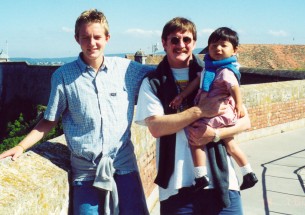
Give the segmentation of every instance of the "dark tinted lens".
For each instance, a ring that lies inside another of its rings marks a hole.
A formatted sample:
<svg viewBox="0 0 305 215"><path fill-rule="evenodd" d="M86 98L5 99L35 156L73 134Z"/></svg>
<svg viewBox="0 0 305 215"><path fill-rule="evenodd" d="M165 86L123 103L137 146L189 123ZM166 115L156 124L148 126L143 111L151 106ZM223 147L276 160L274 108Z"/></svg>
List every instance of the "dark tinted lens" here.
<svg viewBox="0 0 305 215"><path fill-rule="evenodd" d="M185 44L189 44L190 43L192 39L189 37L183 37L183 41Z"/></svg>
<svg viewBox="0 0 305 215"><path fill-rule="evenodd" d="M171 38L171 42L173 45L177 45L180 41L181 40L177 37L173 37Z"/></svg>
<svg viewBox="0 0 305 215"><path fill-rule="evenodd" d="M176 37L172 37L171 40L170 40L173 45L176 45L180 42L180 38ZM193 40L189 37L183 37L182 39L185 44L188 44Z"/></svg>

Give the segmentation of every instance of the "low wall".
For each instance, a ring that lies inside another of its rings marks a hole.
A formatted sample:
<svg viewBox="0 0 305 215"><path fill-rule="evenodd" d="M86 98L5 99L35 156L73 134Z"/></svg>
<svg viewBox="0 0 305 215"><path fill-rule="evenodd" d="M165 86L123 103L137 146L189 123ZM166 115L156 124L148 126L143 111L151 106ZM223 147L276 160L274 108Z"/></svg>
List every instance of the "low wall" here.
<svg viewBox="0 0 305 215"><path fill-rule="evenodd" d="M52 140L52 141L41 144L36 148L23 154L20 158L13 162L9 157L0 161L0 214L22 215L45 214L68 214L69 202L69 174L70 170L69 163L69 154L66 146L61 144L55 144L55 143L64 141Z"/></svg>
<svg viewBox="0 0 305 215"><path fill-rule="evenodd" d="M70 162L70 153L67 147L64 135L40 144L34 147L25 153L14 162L9 157L0 161L0 214L32 215L35 214L70 214L70 185L69 187L71 169ZM134 144L143 185L145 189L145 195L147 198L147 203L150 210L152 209L157 200L156 189L153 181L156 174L155 163L155 140L144 126L132 125L132 137Z"/></svg>
<svg viewBox="0 0 305 215"><path fill-rule="evenodd" d="M294 81L276 82L264 84L254 84L242 86L242 92L244 100L244 103L248 109L251 121L251 127L250 131L241 134L236 137L240 141L245 141L290 130L305 126L305 80L296 80Z"/></svg>

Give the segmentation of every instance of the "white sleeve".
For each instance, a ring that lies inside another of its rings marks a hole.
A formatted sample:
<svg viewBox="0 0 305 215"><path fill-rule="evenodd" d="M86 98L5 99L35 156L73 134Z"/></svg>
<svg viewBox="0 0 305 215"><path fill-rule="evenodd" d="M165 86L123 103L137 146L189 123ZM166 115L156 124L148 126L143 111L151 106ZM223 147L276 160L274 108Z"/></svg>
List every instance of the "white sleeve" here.
<svg viewBox="0 0 305 215"><path fill-rule="evenodd" d="M135 119L134 118L135 123L142 125L146 125L145 120L147 118L151 116L160 116L164 115L164 110L160 100L159 99L154 93L149 83L148 78L145 78L142 83L140 89L137 104L136 110Z"/></svg>

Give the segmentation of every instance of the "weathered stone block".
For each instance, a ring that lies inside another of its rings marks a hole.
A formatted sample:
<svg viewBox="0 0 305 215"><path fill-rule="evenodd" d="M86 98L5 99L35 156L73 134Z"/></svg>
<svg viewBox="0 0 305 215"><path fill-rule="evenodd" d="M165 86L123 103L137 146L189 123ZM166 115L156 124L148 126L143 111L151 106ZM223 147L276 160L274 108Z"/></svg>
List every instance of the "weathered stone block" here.
<svg viewBox="0 0 305 215"><path fill-rule="evenodd" d="M64 156L68 156L67 151L60 150L67 147L59 143L55 144L56 140L52 143L43 143L33 149L33 151L28 151L15 161L13 161L9 158L0 161L0 214L20 214L24 215L43 214L68 214L69 206L69 184L68 177L69 171L61 163L66 163L62 160L57 164L58 158L54 159L60 152ZM42 155L38 152L46 147L48 151L44 151ZM35 149L40 148L38 151Z"/></svg>

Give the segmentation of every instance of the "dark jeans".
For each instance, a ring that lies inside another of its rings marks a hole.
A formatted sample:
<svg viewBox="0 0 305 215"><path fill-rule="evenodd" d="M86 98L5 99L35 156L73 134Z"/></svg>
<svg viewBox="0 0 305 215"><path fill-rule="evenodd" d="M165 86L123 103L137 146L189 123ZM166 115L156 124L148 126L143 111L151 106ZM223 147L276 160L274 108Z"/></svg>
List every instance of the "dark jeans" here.
<svg viewBox="0 0 305 215"><path fill-rule="evenodd" d="M119 205L120 215L128 215L132 214L137 215L147 215L148 211L144 194L140 178L138 172L134 172L124 175L119 175L115 174L114 177L117 186L119 198ZM98 215L103 214L105 195L105 191L96 188L92 186L93 181L86 181L82 182L75 182L73 185L73 214L78 215Z"/></svg>
<svg viewBox="0 0 305 215"><path fill-rule="evenodd" d="M203 190L194 194L190 188L181 188L178 194L172 196L168 199L160 202L160 207L161 215L176 215L180 214L199 215L243 215L240 193L238 191L234 191L230 190L229 192L231 203L230 207L226 208L222 208L217 201L216 192L214 189L208 190Z"/></svg>

